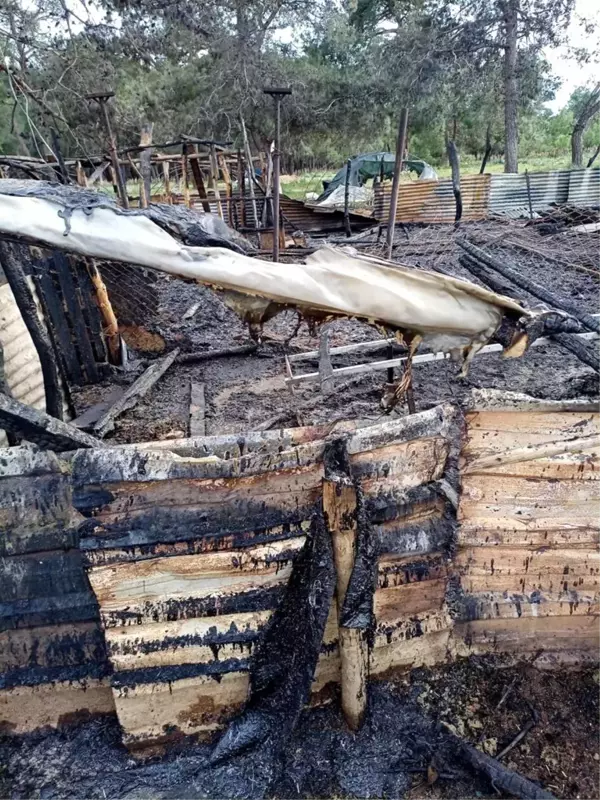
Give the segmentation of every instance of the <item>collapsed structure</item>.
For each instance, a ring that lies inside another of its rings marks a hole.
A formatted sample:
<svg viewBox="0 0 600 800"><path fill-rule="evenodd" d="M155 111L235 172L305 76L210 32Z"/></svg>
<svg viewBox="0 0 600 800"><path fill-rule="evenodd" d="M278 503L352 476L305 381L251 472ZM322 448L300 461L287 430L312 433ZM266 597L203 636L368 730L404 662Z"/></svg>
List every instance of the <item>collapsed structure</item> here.
<svg viewBox="0 0 600 800"><path fill-rule="evenodd" d="M212 754L216 763L247 749L276 751L284 745L305 703L326 703L337 685L348 724L357 729L365 713L368 678L475 653L527 654L542 666L588 663L596 659L598 644L597 474L600 434L595 402L588 398L553 401L483 390L461 403L442 404L401 418L114 446L3 397L0 418L6 427L43 448L10 447L0 454L0 486L5 532L2 542L6 642L0 720L18 733L59 723L74 714L116 712L128 747L162 746L185 735L206 736L226 727ZM165 271L224 290L226 300L257 328L282 308L292 307L313 318L356 317L403 335L409 360L417 348L467 353L467 362L494 335L510 354L521 355L532 340L549 334L571 340L598 322L554 309L532 310L518 300L448 275L406 268L357 253L326 248L307 256L305 264L275 264L245 255L246 245L224 226L207 229L207 221L161 207L125 212L104 198L66 187L0 181L0 235L14 240ZM479 252L466 247L472 268L486 274ZM104 435L106 418L95 423L96 436Z"/></svg>

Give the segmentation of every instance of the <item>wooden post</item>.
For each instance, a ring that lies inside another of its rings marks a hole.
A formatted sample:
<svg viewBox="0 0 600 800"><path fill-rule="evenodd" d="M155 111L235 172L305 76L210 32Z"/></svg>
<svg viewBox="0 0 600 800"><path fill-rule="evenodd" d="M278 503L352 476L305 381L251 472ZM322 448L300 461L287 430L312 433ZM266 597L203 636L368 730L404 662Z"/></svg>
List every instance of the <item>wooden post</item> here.
<svg viewBox="0 0 600 800"><path fill-rule="evenodd" d="M232 185L231 176L227 165L225 155L222 153L218 153L218 161L226 188L227 206L227 210L228 222L231 227L233 227L232 198Z"/></svg>
<svg viewBox="0 0 600 800"><path fill-rule="evenodd" d="M86 176L80 161L76 161L76 176L78 185L87 188L88 185Z"/></svg>
<svg viewBox="0 0 600 800"><path fill-rule="evenodd" d="M351 230L349 212L349 191L350 185L351 161L350 157L347 161L346 170L345 181L344 204L344 225L346 236L350 237L352 232Z"/></svg>
<svg viewBox="0 0 600 800"><path fill-rule="evenodd" d="M388 221L387 239L388 251L388 260L392 259L395 224L397 210L399 186L406 142L408 117L408 108L403 108L401 112L397 142L394 172L390 202L390 209Z"/></svg>
<svg viewBox="0 0 600 800"><path fill-rule="evenodd" d="M349 477L336 475L330 478L325 478L323 484L323 508L332 538L335 567L337 576L336 593L338 616L341 612L354 564L357 530L356 514L357 502L356 488ZM356 731L360 726L365 715L367 697L368 647L363 630L352 628L346 628L339 626L339 644L341 663L341 700L343 713L350 728Z"/></svg>
<svg viewBox="0 0 600 800"><path fill-rule="evenodd" d="M329 394L334 383L333 370L331 359L329 341L329 329L327 325L321 327L319 343L319 375L321 392L325 395Z"/></svg>
<svg viewBox="0 0 600 800"><path fill-rule="evenodd" d="M162 164L163 171L164 191L164 201L169 204L173 202L171 193L170 182L170 162L165 160Z"/></svg>
<svg viewBox="0 0 600 800"><path fill-rule="evenodd" d="M447 140L447 152L449 161L451 168L453 191L455 199L455 225L457 225L461 219L463 210L462 203L462 198L460 184L460 162L458 152L454 140Z"/></svg>
<svg viewBox="0 0 600 800"><path fill-rule="evenodd" d="M257 206L253 182L253 162L245 124L243 117L240 117L247 166L250 171L249 190L253 214L253 219L255 227L258 228L259 226Z"/></svg>
<svg viewBox="0 0 600 800"><path fill-rule="evenodd" d="M59 167L61 182L68 185L70 182L68 172L65 164L58 133L55 128L51 128L50 130L53 152Z"/></svg>
<svg viewBox="0 0 600 800"><path fill-rule="evenodd" d="M151 201L151 164L152 148L147 146L152 143L153 122L147 122L142 125L140 140L140 145L146 147L140 153L140 171L142 178L140 186L140 206L146 208Z"/></svg>
<svg viewBox="0 0 600 800"><path fill-rule="evenodd" d="M215 197L218 213L222 220L224 216L223 211L218 184L219 178L219 170L217 160L216 148L214 144L210 144L210 162L212 186Z"/></svg>
<svg viewBox="0 0 600 800"><path fill-rule="evenodd" d="M245 171L243 161L242 152L238 149L237 154L238 186L238 192L240 196L239 217L239 225L244 228L246 223L245 206Z"/></svg>
<svg viewBox="0 0 600 800"><path fill-rule="evenodd" d="M190 207L190 196L188 184L188 171L187 169L188 163L186 146L184 143L182 150L181 164L182 166L182 176L181 180L182 186L182 191L184 199L184 202L187 207Z"/></svg>
<svg viewBox="0 0 600 800"><path fill-rule="evenodd" d="M198 149L196 145L186 144L184 147L185 152L194 156L189 159L192 173L203 209L207 213L211 213L211 209L209 203L203 176L199 161L198 153Z"/></svg>
<svg viewBox="0 0 600 800"><path fill-rule="evenodd" d="M531 189L530 178L527 168L525 171L525 175L527 192L529 213L529 220L533 219L533 213L532 200Z"/></svg>
<svg viewBox="0 0 600 800"><path fill-rule="evenodd" d="M90 277L96 291L96 297L104 325L103 330L109 353L111 363L115 365L121 365L121 349L120 336L118 326L118 322L113 310L106 287L94 261L91 259L86 259L86 263Z"/></svg>

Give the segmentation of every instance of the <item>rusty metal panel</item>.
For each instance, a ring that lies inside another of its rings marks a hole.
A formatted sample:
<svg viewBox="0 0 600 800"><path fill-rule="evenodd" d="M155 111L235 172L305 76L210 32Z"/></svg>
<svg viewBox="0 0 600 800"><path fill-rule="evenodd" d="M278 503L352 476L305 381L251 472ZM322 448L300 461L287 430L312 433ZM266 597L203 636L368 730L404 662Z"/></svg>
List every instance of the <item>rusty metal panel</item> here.
<svg viewBox="0 0 600 800"><path fill-rule="evenodd" d="M453 223L455 219L456 207L451 178L438 181L417 181L400 185L396 221L406 223ZM461 192L463 204L462 221L474 221L483 219L487 216L490 182L490 175L466 175L461 180ZM391 195L391 184L384 183L375 186L374 216L382 222L388 219Z"/></svg>

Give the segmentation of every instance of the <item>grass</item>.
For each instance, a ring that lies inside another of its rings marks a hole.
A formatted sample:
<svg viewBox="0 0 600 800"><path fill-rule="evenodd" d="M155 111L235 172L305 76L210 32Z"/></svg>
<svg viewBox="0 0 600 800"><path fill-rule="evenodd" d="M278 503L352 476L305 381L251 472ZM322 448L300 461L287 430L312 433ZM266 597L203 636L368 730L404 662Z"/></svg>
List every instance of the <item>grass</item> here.
<svg viewBox="0 0 600 800"><path fill-rule="evenodd" d="M282 191L288 196L296 199L303 200L308 192L323 193L323 180L330 180L338 170L333 169L329 170L324 169L317 171L311 171L281 176ZM571 160L566 156L551 157L547 156L533 156L519 162L519 170L522 174L526 170L530 172L548 171L568 168ZM461 161L461 175L479 173L481 159L466 155ZM486 165L486 172L493 173L503 173L505 164L499 159L493 159ZM451 170L449 165L434 166L440 178L450 177ZM407 174L402 178L408 180L414 180L416 176Z"/></svg>

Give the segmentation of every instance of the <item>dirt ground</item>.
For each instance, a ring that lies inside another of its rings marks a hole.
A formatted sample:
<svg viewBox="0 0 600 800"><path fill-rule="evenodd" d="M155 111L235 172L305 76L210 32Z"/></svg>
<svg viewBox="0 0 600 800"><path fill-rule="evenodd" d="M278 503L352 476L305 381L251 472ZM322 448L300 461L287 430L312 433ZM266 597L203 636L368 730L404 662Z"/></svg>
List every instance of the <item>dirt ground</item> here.
<svg viewBox="0 0 600 800"><path fill-rule="evenodd" d="M456 753L454 733L498 756L535 713L537 723L503 760L504 765L537 782L558 798L597 798L599 782L598 669L558 673L541 672L526 664L513 665L507 658L473 657L444 666L417 670L408 677L369 684L368 716L359 734L352 734L345 726L336 698L329 706L305 711L281 759L274 764L253 761L250 756L238 758L235 763L212 767L208 764L209 744L190 745L162 759L141 763L134 761L121 745L118 725L113 718L94 719L74 729L27 735L18 739L0 738L0 796L14 799L115 798L154 800L173 798L343 798L362 797L411 798L491 798L507 796L495 791L484 778L472 772Z"/></svg>
<svg viewBox="0 0 600 800"><path fill-rule="evenodd" d="M488 798L504 796L471 771L456 755L453 733L497 757L532 718L536 723L502 761L561 798L599 798L598 670L554 673L538 671L528 664L513 665L507 658L472 658L436 668L415 670L409 678L370 684L369 716L360 734L353 735L346 729L337 704L305 711L280 763L256 764L251 758L217 768L208 766L208 745L199 745L142 765L130 758L120 743L119 727L114 719L93 720L72 730L3 741L0 745L0 798L98 798L331 797ZM286 312L266 325L264 342L254 354L186 365L175 364L136 408L124 414L106 440L120 443L187 437L191 383L205 383L208 434L249 431L287 410L288 418L280 427L350 418L380 418L379 401L387 373L378 372L360 376L350 388L323 397L317 384L303 384L292 392L286 385L284 354L312 350L319 345L304 322L290 344L284 344L298 321L295 312ZM597 375L554 343L531 349L522 359L504 360L496 353L477 357L466 380L457 379L458 366L447 361L414 366L414 395L418 411L446 400L460 401L475 387L495 388L555 399L598 395ZM163 337L167 352L177 345L183 353L213 350L249 343L246 328L213 291L178 280L160 279L155 285L159 300L157 318L137 321ZM543 246L561 255L561 263L534 255L518 254L521 272L567 297L588 313L598 313L598 278L591 272L574 268L577 260L556 237L544 237ZM440 267L473 280L459 265L455 232L447 228L427 237L421 228L400 232L395 259L419 267ZM117 384L129 385L153 356L132 352L133 366L100 385L73 392L78 413L107 397ZM381 332L355 320L339 320L330 324L331 347L382 337ZM523 223L489 223L472 226L467 232L501 243L507 232L523 231ZM334 357L333 367L385 358L384 354ZM295 363L295 372L316 371L316 362ZM182 317L196 302L199 308L190 320ZM303 401L318 400L310 410L300 410Z"/></svg>

